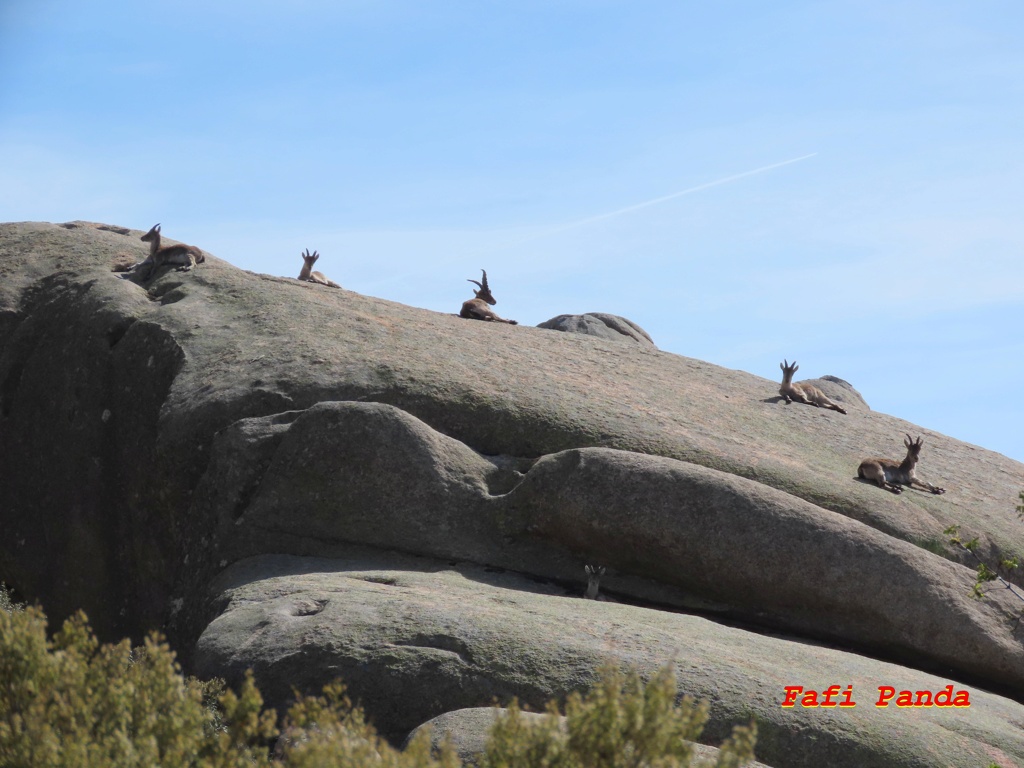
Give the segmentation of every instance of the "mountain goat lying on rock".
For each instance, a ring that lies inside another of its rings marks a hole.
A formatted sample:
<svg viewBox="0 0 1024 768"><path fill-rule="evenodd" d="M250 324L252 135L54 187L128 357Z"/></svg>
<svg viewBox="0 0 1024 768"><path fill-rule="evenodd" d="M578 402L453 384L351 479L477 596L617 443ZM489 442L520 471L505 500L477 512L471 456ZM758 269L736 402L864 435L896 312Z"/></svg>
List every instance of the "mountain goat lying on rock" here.
<svg viewBox="0 0 1024 768"><path fill-rule="evenodd" d="M471 279L467 280L479 286L479 290L474 289L475 298L463 303L459 317L488 321L505 323L517 326L517 321L503 319L491 310L489 305L495 305L496 301L490 291L488 285L486 271L482 269L482 283Z"/></svg>
<svg viewBox="0 0 1024 768"><path fill-rule="evenodd" d="M604 566L597 566L585 565L584 569L588 579L588 584L585 592L583 596L586 599L598 599L600 579L607 570Z"/></svg>
<svg viewBox="0 0 1024 768"><path fill-rule="evenodd" d="M873 481L880 487L897 494L902 492L902 486L917 487L935 494L944 494L945 490L915 477L915 466L918 462L923 442L920 437L914 442L908 433L904 442L907 449L907 457L900 463L884 458L869 458L862 461L858 469L858 478Z"/></svg>
<svg viewBox="0 0 1024 768"><path fill-rule="evenodd" d="M313 271L312 267L319 258L317 250L310 254L307 247L302 255L304 261L304 265L301 270L298 279L302 281L306 281L324 285L336 288L341 288L341 286L327 278L324 274L318 271Z"/></svg>
<svg viewBox="0 0 1024 768"><path fill-rule="evenodd" d="M604 602L617 603L618 601L599 592L600 581L606 572L606 566L599 566L585 565L584 568L589 581L585 592L582 598Z"/></svg>
<svg viewBox="0 0 1024 768"><path fill-rule="evenodd" d="M783 372L783 379L779 391L780 395L789 403L795 401L837 411L843 414L848 413L841 406L832 401L818 388L808 383L792 383L793 374L799 369L795 360L791 366L786 360L779 365Z"/></svg>
<svg viewBox="0 0 1024 768"><path fill-rule="evenodd" d="M146 281L161 267L166 264L181 267L186 270L194 268L197 264L205 261L205 256L202 250L195 246L180 244L165 246L161 246L161 237L160 226L159 222L140 238L144 242L150 242L150 253L147 259L137 266L142 267L149 263L149 269L145 277Z"/></svg>

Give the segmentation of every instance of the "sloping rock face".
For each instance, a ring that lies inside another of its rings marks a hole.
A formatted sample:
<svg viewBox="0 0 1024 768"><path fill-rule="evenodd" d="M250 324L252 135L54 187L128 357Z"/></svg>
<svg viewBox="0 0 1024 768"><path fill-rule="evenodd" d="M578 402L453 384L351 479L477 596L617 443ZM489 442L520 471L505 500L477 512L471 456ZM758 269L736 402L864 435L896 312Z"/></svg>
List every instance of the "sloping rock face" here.
<svg viewBox="0 0 1024 768"><path fill-rule="evenodd" d="M196 504L219 515L219 556L232 560L278 549L288 539L292 553L327 552L324 542L350 542L500 566L567 581L578 576L583 560L600 562L622 574L676 589L680 605L690 596L782 628L886 652L1024 686L1024 646L1005 630L1005 616L970 598L959 566L848 518L744 478L668 458L602 448L571 449L542 457L523 475L502 471L460 442L440 434L397 407L376 403L328 402L289 415L240 420L216 438L209 468L197 491ZM642 585L620 584L610 583L626 594L656 600ZM256 476L243 484L244 507L238 505L237 477L247 471Z"/></svg>
<svg viewBox="0 0 1024 768"><path fill-rule="evenodd" d="M973 601L974 573L945 542L943 528L957 523L990 563L1023 550L1022 523L1013 513L1024 465L861 406L842 414L778 400L776 382L658 351L576 334L472 322L300 281L244 272L212 256L192 272L161 271L144 285L110 271L147 255L138 230L78 223L0 225L0 527L0 576L58 618L81 606L108 637L162 626L194 668L231 678L253 665L270 701L283 705L293 686L314 691L339 673L393 739L437 714L515 697L537 704L590 682L604 657L648 669L675 657L682 689L713 701L712 741L753 712L765 725L757 754L772 766L1023 764L1024 746L1011 736L1024 720L1024 650L1019 605L1005 589ZM910 490L896 497L853 477L865 455L902 457L905 432L926 438L919 475L949 490L941 497ZM970 691L971 708L875 708L878 687L935 691L948 683ZM821 690L853 684L859 706L849 709L782 708L786 684ZM603 584L622 604L580 601L584 562L608 566ZM845 382L819 380L829 398L864 402ZM434 674L415 697L409 679ZM493 568L511 572L495 585Z"/></svg>
<svg viewBox="0 0 1024 768"><path fill-rule="evenodd" d="M541 323L536 327L547 329L594 336L613 341L632 341L646 347L655 348L653 341L648 333L635 323L625 318L615 315L597 312L578 315L560 315Z"/></svg>
<svg viewBox="0 0 1024 768"><path fill-rule="evenodd" d="M199 641L199 672L238 675L250 667L272 699L287 697L290 684L306 689L324 681L325 668L349 681L383 732L396 736L443 712L478 705L489 695L504 703L514 695L533 708L596 682L595 669L607 662L628 665L650 675L666 663L674 663L680 689L712 703L706 737L720 743L735 724L758 719L758 756L770 765L869 768L911 765L973 766L997 759L1018 760L1024 753L1024 735L1019 726L1020 704L972 688L969 715L954 707L928 707L911 711L877 706L879 687L940 692L954 681L847 652L755 634L697 617L625 605L588 601L537 588L519 576L473 566L454 568L392 554L361 554L351 550L338 560L265 556L243 561L228 569L216 585L226 604ZM781 708L785 686L825 687L834 683L851 690L852 708Z"/></svg>

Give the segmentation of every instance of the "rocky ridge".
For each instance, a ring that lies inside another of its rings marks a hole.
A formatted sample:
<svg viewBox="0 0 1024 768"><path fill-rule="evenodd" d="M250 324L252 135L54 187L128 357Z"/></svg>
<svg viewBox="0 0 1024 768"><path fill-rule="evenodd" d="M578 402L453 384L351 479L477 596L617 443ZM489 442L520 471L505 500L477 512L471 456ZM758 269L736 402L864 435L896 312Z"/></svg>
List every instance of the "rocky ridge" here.
<svg viewBox="0 0 1024 768"><path fill-rule="evenodd" d="M293 681L314 690L340 671L392 739L441 713L515 696L537 703L591 682L598 662L609 658L648 669L675 657L681 687L713 701L711 740L751 713L763 724L758 757L773 766L1022 764L1024 657L1018 607L1004 590L972 601L973 572L945 542L942 529L959 523L987 559L1022 551L1021 523L1011 512L1024 477L1020 463L871 410L846 382L815 380L828 396L853 405L848 416L778 400L776 382L619 340L468 321L324 286L245 272L211 255L193 272L164 271L143 286L110 271L117 264L146 256L137 230L80 223L0 225L0 521L9 535L0 545L0 572L26 595L39 598L55 618L84 606L99 629L111 635L163 625L194 668L229 677L252 665L274 704L284 702ZM903 432L926 438L920 474L949 489L943 497L909 491L897 497L854 479L857 463L866 455L901 457ZM949 683L971 690L970 710L875 708L869 700L878 685L937 690ZM780 707L785 684L822 689L834 683L856 687L859 707L844 711ZM607 565L606 587L621 603L579 601L584 562Z"/></svg>

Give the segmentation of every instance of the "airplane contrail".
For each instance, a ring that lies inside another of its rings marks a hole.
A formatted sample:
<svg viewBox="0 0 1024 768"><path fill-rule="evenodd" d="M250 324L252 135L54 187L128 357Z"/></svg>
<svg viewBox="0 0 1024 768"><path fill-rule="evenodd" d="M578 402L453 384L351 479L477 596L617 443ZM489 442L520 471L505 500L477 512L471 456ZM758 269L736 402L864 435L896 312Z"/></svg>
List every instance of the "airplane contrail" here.
<svg viewBox="0 0 1024 768"><path fill-rule="evenodd" d="M498 247L498 249L509 247L617 216L658 204L692 193L728 183L805 160L818 154L814 152L809 154L777 163L761 167L745 172L728 176L721 179L698 185L690 188L609 212L579 220L531 235Z"/></svg>
<svg viewBox="0 0 1024 768"><path fill-rule="evenodd" d="M814 152L809 154L754 169L688 188L684 190L659 197L602 214L578 220L498 245L475 252L477 256L483 256L528 242L546 237L568 230L665 202L689 194L728 183L805 160L819 154ZM414 274L427 274L428 270L422 269L392 275L373 281L368 286L376 286L391 283ZM443 263L463 261L467 255L445 259ZM431 267L431 271L436 269L438 262L434 262Z"/></svg>

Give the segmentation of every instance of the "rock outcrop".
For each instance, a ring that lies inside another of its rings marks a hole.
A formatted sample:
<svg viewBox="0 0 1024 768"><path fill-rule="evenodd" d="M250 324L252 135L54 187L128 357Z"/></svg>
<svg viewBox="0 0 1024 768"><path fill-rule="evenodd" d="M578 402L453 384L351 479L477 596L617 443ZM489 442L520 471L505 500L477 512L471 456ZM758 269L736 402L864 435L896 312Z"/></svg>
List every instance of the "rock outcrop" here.
<svg viewBox="0 0 1024 768"><path fill-rule="evenodd" d="M579 315L563 314L541 323L537 327L557 331L583 334L614 341L629 341L637 343L644 347L655 348L653 341L648 333L637 324L625 318L607 313L596 312Z"/></svg>
<svg viewBox="0 0 1024 768"><path fill-rule="evenodd" d="M1024 755L1024 738L1018 723L1020 704L971 688L969 717L954 707L921 708L909 713L894 706L876 707L880 687L938 692L955 681L843 651L756 634L694 616L619 604L581 600L556 589L539 587L523 577L476 566L454 566L402 556L347 550L339 560L266 556L244 560L229 568L216 583L221 609L198 642L198 672L239 677L249 667L272 702L287 699L293 686L310 690L339 674L372 714L380 730L398 739L419 724L445 712L516 697L533 708L594 683L601 663L616 662L651 674L669 661L675 664L680 689L713 704L705 735L718 744L736 723L758 720L760 758L771 765L868 767L916 764L924 751L945 761L924 764L963 766L979 764L986 754ZM833 684L852 687L853 708L781 708L786 685L822 690Z"/></svg>
<svg viewBox="0 0 1024 768"><path fill-rule="evenodd" d="M809 384L819 389L831 400L844 406L869 410L871 410L861 394L849 382L834 376L826 375L819 378L806 380L799 382Z"/></svg>
<svg viewBox="0 0 1024 768"><path fill-rule="evenodd" d="M973 600L974 571L945 540L943 529L957 523L989 562L1024 550L1024 525L1012 512L1024 480L1024 465L867 408L860 395L842 380L814 380L828 396L853 406L847 415L779 402L777 382L633 344L612 344L580 334L480 323L289 279L244 272L212 256L189 273L160 272L142 286L111 271L147 255L138 230L78 223L0 225L0 527L0 576L58 619L81 606L109 638L163 626L191 669L233 678L252 666L270 702L283 705L294 686L314 692L338 673L392 740L444 712L518 698L536 705L590 683L602 659L651 669L674 658L681 689L712 701L711 742L754 713L763 727L757 755L771 766L866 766L1015 765L1024 761L1024 635L1018 602L1004 589ZM919 474L948 489L941 497L909 490L897 497L855 479L857 464L869 454L901 458L904 432L926 437ZM969 690L971 708L876 708L877 688ZM782 708L787 684L821 691L833 684L855 687L857 708ZM619 604L581 600L584 562L608 566L602 585Z"/></svg>

